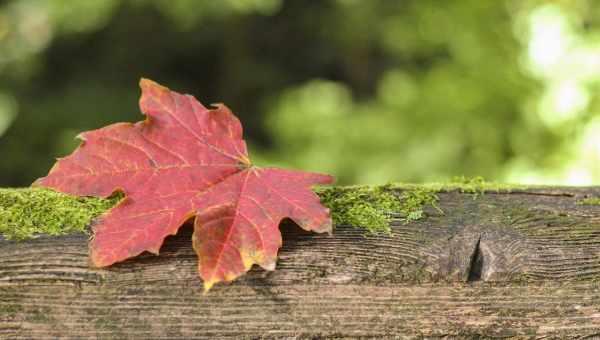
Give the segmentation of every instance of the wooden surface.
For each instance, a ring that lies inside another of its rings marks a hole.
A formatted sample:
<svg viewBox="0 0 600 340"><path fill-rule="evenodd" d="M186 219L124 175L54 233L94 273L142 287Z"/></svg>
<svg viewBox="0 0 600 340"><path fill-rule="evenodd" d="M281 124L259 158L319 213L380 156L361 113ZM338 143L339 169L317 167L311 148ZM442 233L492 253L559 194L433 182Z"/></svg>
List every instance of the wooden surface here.
<svg viewBox="0 0 600 340"><path fill-rule="evenodd" d="M600 196L600 189L555 188L476 195L456 191L439 194L443 215L434 209L426 209L427 218L408 224L394 219L392 235L367 236L360 228L339 226L332 236L304 233L291 223L283 223L284 246L281 250L276 272L268 272L255 268L246 276L230 284L218 284L205 296L196 271L196 258L191 246L191 229L185 226L177 236L168 238L159 256L146 254L106 269L90 269L87 257L87 236L46 237L19 243L0 239L0 339L111 338L167 339L272 338L302 339L339 338L432 338L455 339L488 338L593 339L600 336L600 206L577 205L583 197Z"/></svg>

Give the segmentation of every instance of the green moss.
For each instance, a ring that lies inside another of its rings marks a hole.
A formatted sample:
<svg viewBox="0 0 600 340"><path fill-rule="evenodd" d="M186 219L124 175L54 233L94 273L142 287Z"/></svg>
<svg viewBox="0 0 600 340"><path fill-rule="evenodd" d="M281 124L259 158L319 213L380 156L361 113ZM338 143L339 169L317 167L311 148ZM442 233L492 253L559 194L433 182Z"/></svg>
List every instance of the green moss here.
<svg viewBox="0 0 600 340"><path fill-rule="evenodd" d="M407 190L414 189L425 189L437 193L442 192L457 191L464 193L472 194L476 196L484 194L486 192L509 192L517 190L525 190L535 187L523 185L499 183L486 181L483 177L479 176L470 178L463 176L455 177L450 182L437 182L422 184L396 183L391 185L391 188L396 189L403 189Z"/></svg>
<svg viewBox="0 0 600 340"><path fill-rule="evenodd" d="M458 177L454 177L451 182L437 182L422 184L400 183L395 183L391 186L396 189L413 189L418 188L427 189L436 192L445 192L457 190L463 193L481 194L487 191L500 192L519 190L524 190L534 188L544 188L544 186L534 186L518 184L511 184L491 182L486 181L483 177L479 176L475 177L467 177L462 176Z"/></svg>
<svg viewBox="0 0 600 340"><path fill-rule="evenodd" d="M443 211L437 206L438 198L434 191L426 188L417 188L415 189L403 191L400 198L401 200L401 206L399 211L404 217L407 222L418 220L424 216L423 208L428 205L434 207L438 212L443 213Z"/></svg>
<svg viewBox="0 0 600 340"><path fill-rule="evenodd" d="M85 231L91 220L111 207L118 202L119 197L107 199L84 197L75 197L40 188L32 188L12 189L0 189L0 234L9 239L15 239L19 240L32 238L39 234L56 235Z"/></svg>
<svg viewBox="0 0 600 340"><path fill-rule="evenodd" d="M600 205L600 197L590 197L581 200L577 202L577 204L582 205Z"/></svg>
<svg viewBox="0 0 600 340"><path fill-rule="evenodd" d="M20 240L32 238L39 234L58 235L76 232L85 232L91 220L118 203L119 197L104 199L89 197L76 197L41 188L22 188L20 189L0 189L0 234L7 238ZM399 214L406 222L420 219L424 216L423 207L428 204L436 207L437 197L430 189L417 188L399 191L391 189L391 185L375 187L333 187L321 188L316 191L326 206L330 208L335 225L343 224L363 227L372 232L390 232L389 219L392 214Z"/></svg>
<svg viewBox="0 0 600 340"><path fill-rule="evenodd" d="M498 190L497 189L492 182L487 182L484 178L480 176L470 178L463 176L458 177L454 177L452 183L458 186L458 190L459 190L463 193L468 193L473 194L476 196L484 194L486 190L490 190L490 188L494 186L494 189Z"/></svg>
<svg viewBox="0 0 600 340"><path fill-rule="evenodd" d="M5 316L12 315L17 313L22 310L21 306L17 304L13 304L3 303L4 304L0 304L0 316L4 315Z"/></svg>
<svg viewBox="0 0 600 340"><path fill-rule="evenodd" d="M47 306L43 306L34 309L27 312L25 320L32 323L45 324L51 324L56 322L51 313L51 308Z"/></svg>
<svg viewBox="0 0 600 340"><path fill-rule="evenodd" d="M340 225L363 226L371 232L389 232L390 230L388 219L389 214L399 210L401 206L399 198L394 193L387 191L380 187L373 187L358 186L356 187L333 187L319 188L316 193L321 197L321 202L330 209L334 225Z"/></svg>
<svg viewBox="0 0 600 340"><path fill-rule="evenodd" d="M322 203L330 209L334 225L346 225L362 227L373 233L384 232L390 233L389 219L392 214L399 213L405 221L409 222L420 219L424 216L423 207L429 204L439 209L436 204L438 198L431 190L419 188L398 192L394 190L389 185L373 187L364 186L342 187L329 187L317 189L317 193L320 197Z"/></svg>
<svg viewBox="0 0 600 340"><path fill-rule="evenodd" d="M422 185L406 184L391 184L384 186L370 187L366 186L332 187L320 188L316 191L324 205L330 208L335 225L347 225L364 227L371 232L390 232L389 220L394 215L400 214L400 218L407 222L418 220L424 217L424 206L432 206L440 211L436 204L438 200L436 193L457 190L464 193L479 195L489 191L507 191L527 188L523 186L500 184L487 182L480 177L470 178L460 177L449 183L435 183ZM116 204L121 197L106 199L85 197L79 198L40 188L23 188L21 189L0 189L0 235L10 239L28 239L40 234L57 235L86 230L91 220ZM595 201L585 199L583 204L590 204Z"/></svg>

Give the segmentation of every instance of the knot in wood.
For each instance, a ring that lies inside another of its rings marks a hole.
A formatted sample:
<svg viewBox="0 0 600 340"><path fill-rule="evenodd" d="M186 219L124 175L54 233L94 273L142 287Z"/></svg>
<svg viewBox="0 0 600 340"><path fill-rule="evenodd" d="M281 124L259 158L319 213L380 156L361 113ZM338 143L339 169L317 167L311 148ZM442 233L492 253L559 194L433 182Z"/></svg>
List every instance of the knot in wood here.
<svg viewBox="0 0 600 340"><path fill-rule="evenodd" d="M509 281L524 273L523 269L527 262L528 253L525 244L524 237L510 229L499 226L471 225L461 228L451 237L436 241L426 249L425 254L427 258L427 267L435 281L463 282L486 281Z"/></svg>

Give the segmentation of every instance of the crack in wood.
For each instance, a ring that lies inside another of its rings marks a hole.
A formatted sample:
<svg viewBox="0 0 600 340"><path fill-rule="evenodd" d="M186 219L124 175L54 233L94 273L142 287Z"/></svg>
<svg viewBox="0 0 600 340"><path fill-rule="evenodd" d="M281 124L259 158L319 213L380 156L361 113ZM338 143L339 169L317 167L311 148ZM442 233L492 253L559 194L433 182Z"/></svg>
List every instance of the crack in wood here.
<svg viewBox="0 0 600 340"><path fill-rule="evenodd" d="M467 282L481 281L481 275L483 271L483 267L485 264L484 258L480 248L481 241L481 237L479 237L471 258L470 264L469 265Z"/></svg>

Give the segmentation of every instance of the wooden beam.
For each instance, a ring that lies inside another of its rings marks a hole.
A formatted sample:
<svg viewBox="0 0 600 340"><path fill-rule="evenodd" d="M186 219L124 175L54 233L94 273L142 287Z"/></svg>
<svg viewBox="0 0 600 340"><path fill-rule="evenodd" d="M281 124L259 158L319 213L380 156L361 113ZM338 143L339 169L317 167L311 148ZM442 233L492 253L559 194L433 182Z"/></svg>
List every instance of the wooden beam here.
<svg viewBox="0 0 600 340"><path fill-rule="evenodd" d="M191 229L186 227L165 242L160 256L146 254L105 269L89 268L87 253L87 236L81 234L58 237L45 237L23 242L0 240L0 338L22 339L41 338L142 338L146 339L205 338L404 338L440 337L461 338L490 337L573 338L600 335L600 206L577 204L586 197L600 197L600 188L548 188L474 194L455 191L439 193L441 213L434 209L426 209L426 218L406 224L397 218L393 220L392 235L367 235L362 228L338 226L332 236L305 233L289 222L281 224L284 240L276 271L268 272L255 268L247 275L230 284L218 284L205 296L196 269L196 257L191 246Z"/></svg>

